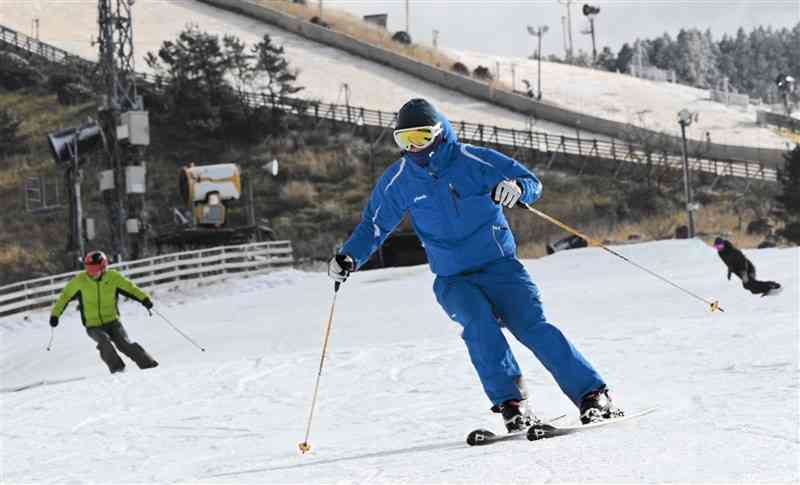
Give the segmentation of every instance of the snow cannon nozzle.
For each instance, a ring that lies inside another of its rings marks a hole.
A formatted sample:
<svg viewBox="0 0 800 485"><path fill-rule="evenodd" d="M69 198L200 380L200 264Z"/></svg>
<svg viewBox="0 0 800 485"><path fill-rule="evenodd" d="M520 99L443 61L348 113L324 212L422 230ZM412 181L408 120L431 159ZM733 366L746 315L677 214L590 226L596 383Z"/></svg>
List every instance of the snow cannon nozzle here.
<svg viewBox="0 0 800 485"><path fill-rule="evenodd" d="M310 451L310 446L307 442L303 442L298 444L298 447L301 453L304 454Z"/></svg>

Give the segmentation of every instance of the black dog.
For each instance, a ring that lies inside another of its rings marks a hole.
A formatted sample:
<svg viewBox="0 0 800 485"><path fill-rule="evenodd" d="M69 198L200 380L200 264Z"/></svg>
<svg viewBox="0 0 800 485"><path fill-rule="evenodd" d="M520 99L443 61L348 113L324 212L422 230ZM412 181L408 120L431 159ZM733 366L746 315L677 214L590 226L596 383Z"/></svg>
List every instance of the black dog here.
<svg viewBox="0 0 800 485"><path fill-rule="evenodd" d="M776 293L782 288L779 283L772 281L758 281L756 278L756 269L752 262L746 258L744 254L731 243L731 242L718 237L714 242L714 246L717 250L720 257L726 265L728 269L727 279L730 280L732 274L736 274L741 280L744 288L748 289L751 293L765 296L771 293Z"/></svg>

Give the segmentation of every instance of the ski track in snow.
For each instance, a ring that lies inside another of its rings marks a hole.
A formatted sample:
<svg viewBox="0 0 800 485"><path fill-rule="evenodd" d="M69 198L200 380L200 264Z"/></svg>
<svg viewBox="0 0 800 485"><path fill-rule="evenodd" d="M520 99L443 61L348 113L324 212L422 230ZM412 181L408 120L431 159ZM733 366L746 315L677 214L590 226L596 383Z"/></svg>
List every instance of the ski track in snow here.
<svg viewBox="0 0 800 485"><path fill-rule="evenodd" d="M526 263L542 291L548 317L568 335L609 381L618 404L632 412L659 404L658 412L611 428L533 443L521 440L470 449L463 441L472 428L502 429L501 419L490 412L455 325L441 312L431 292L433 277L424 266L356 273L340 291L311 434L312 453L300 456L296 445L303 439L332 292L327 276L291 270L209 286L155 292L157 307L209 350L202 354L134 302L121 305L128 332L161 362L161 367L143 372L130 365L124 374L108 376L72 305L56 330L52 352L43 351L49 336L46 310L0 319L0 388L80 376L84 379L1 393L2 482L145 483L451 483L612 482L793 482L798 478L798 248L746 251L762 276L784 283L784 293L767 299L748 295L736 281L726 281L724 267L712 249L698 241L665 241L616 248L623 254L701 295L719 298L726 313L709 314L702 304L596 248L573 250ZM525 373L535 411L545 419L568 412L568 422L576 419L575 409L532 355L510 339Z"/></svg>

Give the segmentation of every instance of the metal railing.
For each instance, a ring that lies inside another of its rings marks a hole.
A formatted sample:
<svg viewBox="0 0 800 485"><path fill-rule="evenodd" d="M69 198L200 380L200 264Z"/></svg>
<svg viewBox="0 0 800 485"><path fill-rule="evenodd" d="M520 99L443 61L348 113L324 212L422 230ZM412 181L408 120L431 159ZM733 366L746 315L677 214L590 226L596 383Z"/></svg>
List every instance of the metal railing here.
<svg viewBox="0 0 800 485"><path fill-rule="evenodd" d="M519 150L533 150L549 154L557 153L589 160L596 158L610 160L617 163L654 164L677 169L682 168L682 158L662 150L648 149L635 142L576 137L533 131L456 121L451 123L462 141L485 144L492 144L515 152ZM295 98L277 98L265 93L243 93L250 106L268 106L303 116L331 120L357 126L391 129L397 114L355 106L324 103ZM723 176L772 181L778 180L776 170L756 161L708 158L701 153L692 153L689 158L689 170ZM43 43L0 25L0 43L4 42L54 62L79 62L94 67L94 63L70 54L63 50ZM155 75L137 74L143 82L157 85L162 84L162 79Z"/></svg>
<svg viewBox="0 0 800 485"><path fill-rule="evenodd" d="M549 154L557 153L589 159L599 158L621 163L655 164L682 170L682 157L670 154L666 151L649 150L635 143L604 139L573 137L541 132L456 121L451 123L461 141L500 146L512 151L528 149ZM245 93L250 106L270 106L298 115L330 120L360 126L388 129L393 128L397 113L370 109L356 106L316 103L294 98L274 98L267 94ZM769 181L777 181L777 171L760 162L707 158L699 154L690 154L688 163L690 170L718 175Z"/></svg>
<svg viewBox="0 0 800 485"><path fill-rule="evenodd" d="M74 63L87 66L94 68L95 63L87 60L61 49L45 43L9 28L0 25L0 41L21 50L41 57L55 63Z"/></svg>
<svg viewBox="0 0 800 485"><path fill-rule="evenodd" d="M796 133L800 133L800 119L795 118L783 114L761 110L757 111L757 123L764 125L771 125L783 128Z"/></svg>
<svg viewBox="0 0 800 485"><path fill-rule="evenodd" d="M278 268L292 266L294 262L292 246L290 241L275 241L242 245L226 246L175 253L115 264L109 267L119 271L143 288L158 288L168 286L179 286L189 283L208 283L225 279L235 275L253 275L268 272ZM0 286L0 316L13 314L36 308L50 305L55 302L67 282L80 272L76 271Z"/></svg>

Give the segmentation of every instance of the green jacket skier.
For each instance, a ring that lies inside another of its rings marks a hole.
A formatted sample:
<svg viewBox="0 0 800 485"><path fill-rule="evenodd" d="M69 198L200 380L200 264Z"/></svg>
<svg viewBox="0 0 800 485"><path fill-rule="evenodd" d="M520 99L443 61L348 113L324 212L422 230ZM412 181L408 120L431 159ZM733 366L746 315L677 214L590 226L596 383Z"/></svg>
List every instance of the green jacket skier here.
<svg viewBox="0 0 800 485"><path fill-rule="evenodd" d="M139 288L131 281L115 270L107 270L108 257L102 251L91 251L84 259L85 272L76 275L62 291L51 312L50 325L55 328L68 303L73 300L78 300L83 323L90 338L95 341L102 360L106 363L111 373L124 371L125 365L114 346L131 359L142 369L155 367L159 364L137 343L130 341L119 319L118 298L120 294L140 302L148 311L154 306L148 294Z"/></svg>

